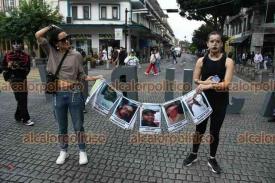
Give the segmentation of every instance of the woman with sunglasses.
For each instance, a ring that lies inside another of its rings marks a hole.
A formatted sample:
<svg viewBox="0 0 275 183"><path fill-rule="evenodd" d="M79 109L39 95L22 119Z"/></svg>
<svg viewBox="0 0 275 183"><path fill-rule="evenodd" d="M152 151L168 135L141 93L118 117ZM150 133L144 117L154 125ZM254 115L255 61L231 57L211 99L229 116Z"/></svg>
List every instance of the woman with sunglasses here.
<svg viewBox="0 0 275 183"><path fill-rule="evenodd" d="M68 126L68 121L67 114L69 109L73 125L77 138L79 149L79 165L87 164L88 160L87 155L85 151L85 144L84 139L85 139L83 123L84 123L83 109L83 105L84 101L81 92L80 85L81 81L85 80L89 81L92 80L103 79L103 75L95 76L87 76L84 71L82 63L83 59L82 55L78 52L71 49L71 47L68 34L60 28L54 25L50 25L41 29L42 30L37 31L35 35L38 42L48 57L47 70L48 72L55 73L59 64L64 56L65 58L58 74L58 89L57 93L53 95L54 107L54 113L58 123L59 129L59 140L61 148L60 154L56 161L56 164L63 164L68 156L67 150L68 146L68 134L67 130ZM49 34L48 39L46 39L46 34ZM64 55L67 53L66 57Z"/></svg>

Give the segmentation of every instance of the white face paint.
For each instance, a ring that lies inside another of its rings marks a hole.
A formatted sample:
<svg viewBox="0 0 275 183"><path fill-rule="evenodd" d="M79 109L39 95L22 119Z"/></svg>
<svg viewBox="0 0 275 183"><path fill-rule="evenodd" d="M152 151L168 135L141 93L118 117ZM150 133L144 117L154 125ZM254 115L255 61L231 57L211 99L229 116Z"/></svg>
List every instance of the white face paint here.
<svg viewBox="0 0 275 183"><path fill-rule="evenodd" d="M16 42L16 41L12 43L12 46L15 51L21 50L22 46L22 43L18 42Z"/></svg>

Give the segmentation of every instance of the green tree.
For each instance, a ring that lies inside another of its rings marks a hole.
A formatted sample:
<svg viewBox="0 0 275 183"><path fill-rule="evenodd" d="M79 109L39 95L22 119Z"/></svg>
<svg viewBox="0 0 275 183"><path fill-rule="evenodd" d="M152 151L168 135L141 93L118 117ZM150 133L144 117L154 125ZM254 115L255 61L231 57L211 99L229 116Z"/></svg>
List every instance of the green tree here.
<svg viewBox="0 0 275 183"><path fill-rule="evenodd" d="M210 24L204 24L202 25L198 28L198 29L193 32L192 42L195 45L200 52L202 49L206 49L207 47L206 43L208 38L208 34L213 31L214 28L212 24L208 25Z"/></svg>
<svg viewBox="0 0 275 183"><path fill-rule="evenodd" d="M198 29L193 32L193 36L192 39L193 45L195 45L199 51L200 51L207 48L207 42L209 33L211 33L212 32L214 28L212 24L202 24ZM227 36L223 36L222 39L223 42L225 43L228 38Z"/></svg>
<svg viewBox="0 0 275 183"><path fill-rule="evenodd" d="M177 0L177 2L180 6L181 11L180 15L187 18L188 19L204 21L206 23L210 25L213 25L214 29L223 32L223 26L226 19L226 16L231 16L235 15L240 12L241 7L247 7L251 6L261 0Z"/></svg>
<svg viewBox="0 0 275 183"><path fill-rule="evenodd" d="M36 31L37 31L42 27L51 24L61 24L62 17L59 13L57 9L53 9L47 4L40 0L22 0L19 7L10 11L8 16L4 18L3 24L0 24L1 27L0 30L5 36L6 39L11 39L16 36L25 39L28 43L31 49L36 44L36 40L34 35Z"/></svg>

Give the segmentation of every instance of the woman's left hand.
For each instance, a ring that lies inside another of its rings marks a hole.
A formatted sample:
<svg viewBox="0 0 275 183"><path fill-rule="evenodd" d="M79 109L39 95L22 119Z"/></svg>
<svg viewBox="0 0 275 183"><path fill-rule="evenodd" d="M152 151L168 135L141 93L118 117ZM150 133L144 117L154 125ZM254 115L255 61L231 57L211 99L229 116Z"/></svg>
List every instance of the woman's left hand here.
<svg viewBox="0 0 275 183"><path fill-rule="evenodd" d="M205 90L211 89L212 88L212 84L206 84L208 85L201 84L197 86L199 87L196 88L196 92L199 93L203 92Z"/></svg>
<svg viewBox="0 0 275 183"><path fill-rule="evenodd" d="M99 75L95 77L98 79L99 79L103 80L104 79L103 75Z"/></svg>

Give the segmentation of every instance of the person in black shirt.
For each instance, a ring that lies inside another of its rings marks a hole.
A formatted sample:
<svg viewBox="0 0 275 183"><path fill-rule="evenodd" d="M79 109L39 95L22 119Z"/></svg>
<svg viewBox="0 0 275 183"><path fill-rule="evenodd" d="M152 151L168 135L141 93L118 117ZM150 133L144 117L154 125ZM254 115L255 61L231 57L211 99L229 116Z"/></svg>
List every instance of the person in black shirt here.
<svg viewBox="0 0 275 183"><path fill-rule="evenodd" d="M126 52L125 48L121 47L118 55L118 65L116 66L121 66L125 65L124 61L127 56L127 52Z"/></svg>
<svg viewBox="0 0 275 183"><path fill-rule="evenodd" d="M27 83L27 75L29 74L30 70L30 56L26 53L23 50L23 40L20 38L15 38L12 42L12 51L6 53L2 62L3 74L5 80L9 82L14 93L16 101L17 101L17 108L14 116L16 121L19 122L23 122L24 125L30 126L34 125L34 123L30 118L27 105L28 92Z"/></svg>
<svg viewBox="0 0 275 183"><path fill-rule="evenodd" d="M154 123L155 117L155 115L156 111L149 109L144 109L142 112L142 119L141 124L142 126L157 127L160 125L156 123Z"/></svg>
<svg viewBox="0 0 275 183"><path fill-rule="evenodd" d="M210 116L210 134L211 138L210 147L210 157L208 160L208 165L214 173L220 173L221 169L215 158L216 153L219 142L219 133L225 117L226 112L226 108L229 102L229 96L228 87L231 82L233 76L234 68L234 63L232 59L227 57L222 51L223 44L221 37L222 37L219 33L214 31L209 34L207 45L210 52L203 57L199 58L196 64L193 77L195 83L198 85L196 89L197 93L204 92L213 110L212 114ZM196 126L196 132L193 141L193 150L189 155L184 161L184 166L190 166L192 163L197 161L197 154L202 137L206 130L208 118ZM213 80L213 79L216 74L219 78L220 82Z"/></svg>

